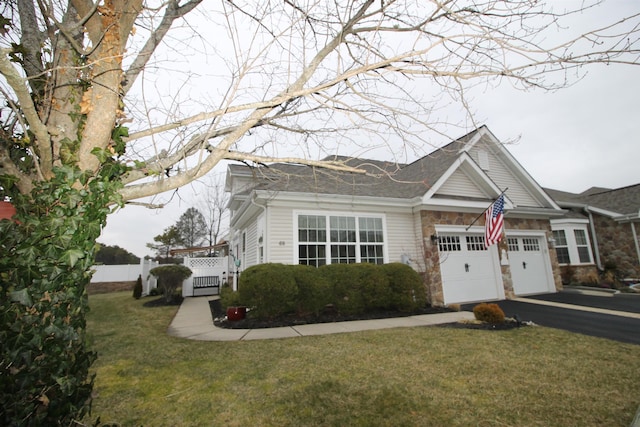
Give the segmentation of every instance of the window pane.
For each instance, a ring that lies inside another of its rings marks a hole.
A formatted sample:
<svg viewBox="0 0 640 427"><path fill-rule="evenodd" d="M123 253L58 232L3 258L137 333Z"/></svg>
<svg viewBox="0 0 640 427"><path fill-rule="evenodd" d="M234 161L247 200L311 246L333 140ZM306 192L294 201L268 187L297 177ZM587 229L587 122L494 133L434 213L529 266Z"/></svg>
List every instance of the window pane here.
<svg viewBox="0 0 640 427"><path fill-rule="evenodd" d="M326 264L326 250L325 245L299 245L299 264L307 265L320 266Z"/></svg>
<svg viewBox="0 0 640 427"><path fill-rule="evenodd" d="M519 251L519 242L517 238L507 238L508 250L511 252L515 252Z"/></svg>
<svg viewBox="0 0 640 427"><path fill-rule="evenodd" d="M553 236L556 242L556 245L561 246L566 246L567 244L566 238L564 230L557 230L553 231Z"/></svg>
<svg viewBox="0 0 640 427"><path fill-rule="evenodd" d="M532 252L532 251L536 252L540 250L539 241L537 238L523 238L522 240L523 246L523 250L528 252Z"/></svg>
<svg viewBox="0 0 640 427"><path fill-rule="evenodd" d="M331 263L356 263L355 249L355 245L331 245Z"/></svg>
<svg viewBox="0 0 640 427"><path fill-rule="evenodd" d="M326 232L325 228L326 220L324 217L304 215L300 215L298 218L298 236L299 242L322 242L326 241Z"/></svg>
<svg viewBox="0 0 640 427"><path fill-rule="evenodd" d="M487 249L485 246L485 237L483 236L466 236L467 244L467 250L470 251L483 251Z"/></svg>
<svg viewBox="0 0 640 427"><path fill-rule="evenodd" d="M567 247L556 247L557 257L559 265L560 264L568 264L570 263L569 252Z"/></svg>
<svg viewBox="0 0 640 427"><path fill-rule="evenodd" d="M439 251L444 252L448 252L461 251L460 238L459 236L438 236Z"/></svg>
<svg viewBox="0 0 640 427"><path fill-rule="evenodd" d="M361 262L365 263L384 264L383 249L383 245L362 245L360 248Z"/></svg>
<svg viewBox="0 0 640 427"><path fill-rule="evenodd" d="M588 245L587 241L586 234L584 230L574 230L575 237L577 246L578 245Z"/></svg>
<svg viewBox="0 0 640 427"><path fill-rule="evenodd" d="M588 248L587 246L582 246L577 248L578 250L579 259L581 263L590 263L591 261Z"/></svg>
<svg viewBox="0 0 640 427"><path fill-rule="evenodd" d="M356 242L355 225L355 217L341 217L331 216L330 219L330 237L332 242Z"/></svg>
<svg viewBox="0 0 640 427"><path fill-rule="evenodd" d="M359 225L360 241L363 242L376 242L378 243L383 242L382 218L374 218L360 217L358 225Z"/></svg>

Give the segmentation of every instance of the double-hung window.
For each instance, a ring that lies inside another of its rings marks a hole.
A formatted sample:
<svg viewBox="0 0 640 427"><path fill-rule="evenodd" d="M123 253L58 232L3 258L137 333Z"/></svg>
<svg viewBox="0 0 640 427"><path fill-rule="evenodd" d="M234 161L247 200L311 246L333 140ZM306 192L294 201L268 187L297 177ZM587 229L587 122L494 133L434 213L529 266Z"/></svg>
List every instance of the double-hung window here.
<svg viewBox="0 0 640 427"><path fill-rule="evenodd" d="M574 235L580 264L581 263L590 263L591 259L588 240L587 241L587 236L585 230L579 229L574 229Z"/></svg>
<svg viewBox="0 0 640 427"><path fill-rule="evenodd" d="M326 264L326 216L304 215L300 215L298 218L299 264L312 265L317 267Z"/></svg>
<svg viewBox="0 0 640 427"><path fill-rule="evenodd" d="M298 262L301 264L319 266L330 263L355 263L364 262L380 264L384 263L384 243L383 220L378 217L339 215L298 215Z"/></svg>

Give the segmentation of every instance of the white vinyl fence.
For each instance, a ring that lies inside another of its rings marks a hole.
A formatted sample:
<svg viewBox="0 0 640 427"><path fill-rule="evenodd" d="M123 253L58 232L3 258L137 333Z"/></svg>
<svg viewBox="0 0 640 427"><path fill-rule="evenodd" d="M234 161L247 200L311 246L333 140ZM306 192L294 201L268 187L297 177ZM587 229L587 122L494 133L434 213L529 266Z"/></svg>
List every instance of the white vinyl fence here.
<svg viewBox="0 0 640 427"><path fill-rule="evenodd" d="M90 283L113 282L120 282L133 281L137 280L138 276L141 276L143 287L143 295L148 295L151 290L157 287L157 279L153 276L149 274L149 270L157 266L159 262L145 259L141 259L140 264L112 265L98 265L91 267L94 272Z"/></svg>
<svg viewBox="0 0 640 427"><path fill-rule="evenodd" d="M184 258L184 265L192 270L192 276L184 281L182 287L182 293L183 297L187 297L209 295L218 295L220 292L220 288L226 279L228 268L228 257L207 257L205 258Z"/></svg>

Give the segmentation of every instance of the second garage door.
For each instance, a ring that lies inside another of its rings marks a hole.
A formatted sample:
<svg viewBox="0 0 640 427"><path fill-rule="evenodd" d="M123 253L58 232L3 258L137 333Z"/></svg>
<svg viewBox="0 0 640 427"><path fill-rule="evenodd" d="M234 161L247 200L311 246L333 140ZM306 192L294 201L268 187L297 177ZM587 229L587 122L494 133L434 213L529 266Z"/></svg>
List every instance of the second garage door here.
<svg viewBox="0 0 640 427"><path fill-rule="evenodd" d="M484 243L484 236L480 234L462 234L448 233L438 235L438 244L443 294L445 304L460 303L501 299L505 297L495 245L486 250Z"/></svg>
<svg viewBox="0 0 640 427"><path fill-rule="evenodd" d="M510 267L513 283L514 293L517 295L527 295L551 292L555 292L555 287L553 283L553 278L550 272L550 266L548 253L543 245L544 238L536 236L508 236L507 241Z"/></svg>

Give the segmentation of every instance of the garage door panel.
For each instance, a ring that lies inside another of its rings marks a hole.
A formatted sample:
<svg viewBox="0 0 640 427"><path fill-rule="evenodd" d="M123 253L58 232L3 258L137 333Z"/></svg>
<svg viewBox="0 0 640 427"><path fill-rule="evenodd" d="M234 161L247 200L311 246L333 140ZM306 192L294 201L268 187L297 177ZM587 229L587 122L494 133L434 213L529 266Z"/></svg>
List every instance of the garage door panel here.
<svg viewBox="0 0 640 427"><path fill-rule="evenodd" d="M543 244L544 240L540 237L515 237L508 237L509 261L513 283L514 291L516 295L527 295L539 293L543 293L551 291L548 272L548 255L544 250Z"/></svg>
<svg viewBox="0 0 640 427"><path fill-rule="evenodd" d="M480 235L464 235L449 235L439 236L440 265L444 300L446 304L486 300L492 300L501 298L502 283L496 270L496 254L492 247L488 251L484 246L484 237Z"/></svg>

